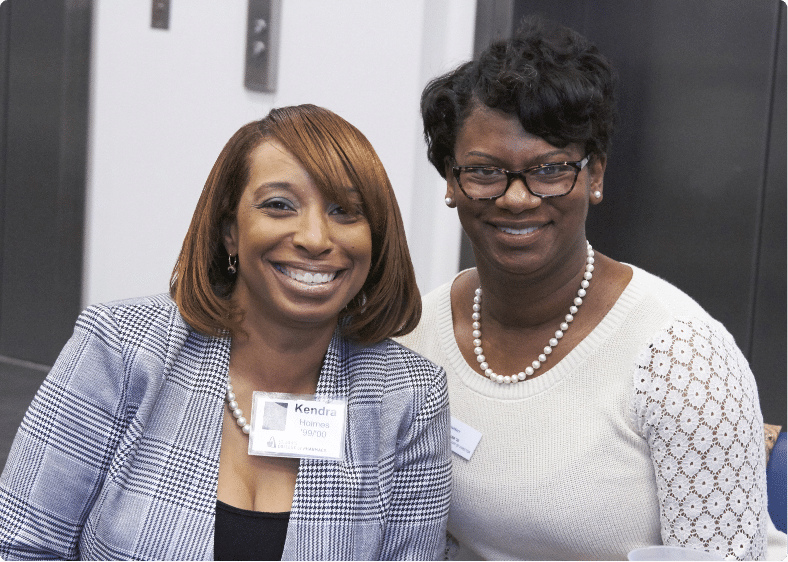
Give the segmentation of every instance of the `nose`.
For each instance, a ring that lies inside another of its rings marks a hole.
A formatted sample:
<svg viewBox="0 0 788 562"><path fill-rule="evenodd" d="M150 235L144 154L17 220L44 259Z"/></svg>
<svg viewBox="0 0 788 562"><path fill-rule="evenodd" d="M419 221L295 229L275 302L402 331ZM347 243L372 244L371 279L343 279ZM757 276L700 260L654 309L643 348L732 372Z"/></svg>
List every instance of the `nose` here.
<svg viewBox="0 0 788 562"><path fill-rule="evenodd" d="M512 181L504 195L495 200L496 205L500 208L505 209L514 214L518 214L524 211L539 207L542 199L534 195L528 190L522 177L518 177L512 180Z"/></svg>
<svg viewBox="0 0 788 562"><path fill-rule="evenodd" d="M332 246L330 228L327 218L324 213L318 212L306 212L300 218L293 239L293 243L298 247L302 248L307 251L310 255L315 256L328 252Z"/></svg>

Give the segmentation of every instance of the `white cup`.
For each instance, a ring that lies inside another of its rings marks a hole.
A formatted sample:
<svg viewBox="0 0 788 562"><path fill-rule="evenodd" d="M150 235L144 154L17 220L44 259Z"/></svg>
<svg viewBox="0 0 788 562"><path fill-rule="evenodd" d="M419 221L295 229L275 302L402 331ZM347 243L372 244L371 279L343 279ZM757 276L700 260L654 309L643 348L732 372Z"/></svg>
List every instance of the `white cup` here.
<svg viewBox="0 0 788 562"><path fill-rule="evenodd" d="M715 553L683 547L675 546L659 545L639 548L633 550L628 553L628 561L722 561L724 558Z"/></svg>

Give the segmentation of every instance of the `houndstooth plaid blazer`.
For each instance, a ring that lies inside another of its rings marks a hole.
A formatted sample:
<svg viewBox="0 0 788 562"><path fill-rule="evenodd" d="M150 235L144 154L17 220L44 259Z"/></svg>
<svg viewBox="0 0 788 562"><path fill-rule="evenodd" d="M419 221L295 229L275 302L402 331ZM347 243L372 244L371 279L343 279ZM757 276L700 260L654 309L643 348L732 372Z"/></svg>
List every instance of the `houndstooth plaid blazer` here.
<svg viewBox="0 0 788 562"><path fill-rule="evenodd" d="M168 296L162 295L89 307L78 319L75 331L30 406L19 429L0 480L0 554L1 558L166 559L212 559L217 483L224 400L231 340L204 336L189 328ZM348 396L348 419L344 462L302 459L297 480L283 559L433 559L443 555L450 491L449 411L445 377L442 369L390 340L363 349L335 336L326 354L317 389L318 396Z"/></svg>

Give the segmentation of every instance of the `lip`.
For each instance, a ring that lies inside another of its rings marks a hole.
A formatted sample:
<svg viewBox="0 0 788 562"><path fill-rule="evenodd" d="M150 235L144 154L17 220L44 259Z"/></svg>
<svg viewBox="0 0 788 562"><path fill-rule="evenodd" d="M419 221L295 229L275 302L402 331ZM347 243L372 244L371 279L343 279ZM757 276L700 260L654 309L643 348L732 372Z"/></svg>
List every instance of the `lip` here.
<svg viewBox="0 0 788 562"><path fill-rule="evenodd" d="M495 221L497 222L490 222L489 224L502 234L510 236L530 236L538 233L549 224L549 221L536 223L532 222Z"/></svg>
<svg viewBox="0 0 788 562"><path fill-rule="evenodd" d="M289 264L278 262L272 262L273 268L284 278L296 285L302 288L313 288L317 289L331 286L341 275L344 270L340 268L321 266L320 267L309 264Z"/></svg>

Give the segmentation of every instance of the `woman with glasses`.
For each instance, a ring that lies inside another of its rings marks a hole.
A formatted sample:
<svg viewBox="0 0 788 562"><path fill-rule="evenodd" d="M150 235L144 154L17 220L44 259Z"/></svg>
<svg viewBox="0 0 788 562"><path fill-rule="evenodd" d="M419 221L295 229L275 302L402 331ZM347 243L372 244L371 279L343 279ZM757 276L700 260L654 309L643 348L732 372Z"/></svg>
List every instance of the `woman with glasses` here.
<svg viewBox="0 0 788 562"><path fill-rule="evenodd" d="M473 249L477 265L426 296L420 326L402 341L447 370L452 415L454 488L448 528L465 559L625 559L629 550L649 545L677 545L744 559L764 557L767 543L766 489L762 419L753 375L730 334L686 294L647 272L596 252L584 229L589 208L602 202L607 154L616 117L613 69L596 48L576 32L539 19L528 19L512 40L493 44L477 58L432 81L423 92L421 108L430 161L447 181L445 203L456 210Z"/></svg>
<svg viewBox="0 0 788 562"><path fill-rule="evenodd" d="M80 316L73 334L24 417L0 481L0 559L307 560L427 560L443 556L450 490L449 410L443 370L387 338L409 332L418 322L421 305L398 208L388 176L368 140L348 122L326 109L306 105L274 109L264 118L241 127L226 144L207 179L172 276L170 294L92 306Z"/></svg>

